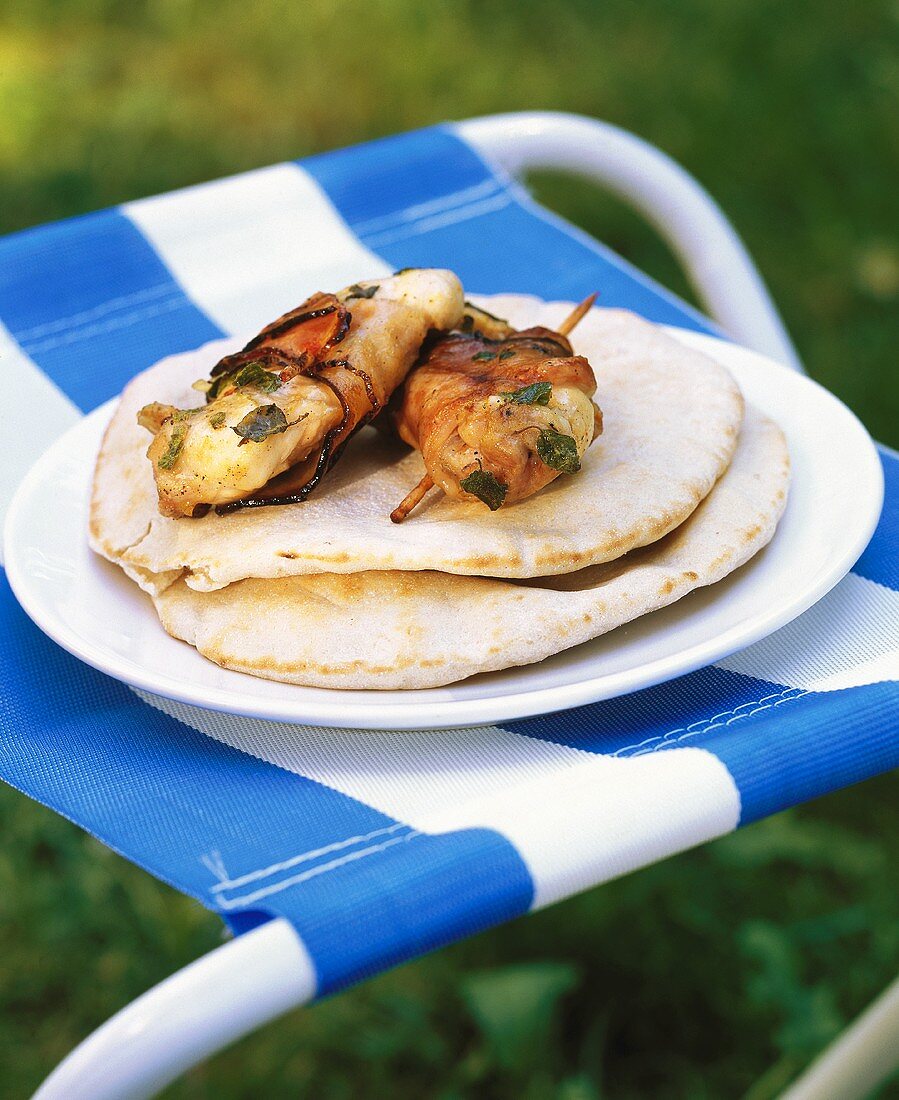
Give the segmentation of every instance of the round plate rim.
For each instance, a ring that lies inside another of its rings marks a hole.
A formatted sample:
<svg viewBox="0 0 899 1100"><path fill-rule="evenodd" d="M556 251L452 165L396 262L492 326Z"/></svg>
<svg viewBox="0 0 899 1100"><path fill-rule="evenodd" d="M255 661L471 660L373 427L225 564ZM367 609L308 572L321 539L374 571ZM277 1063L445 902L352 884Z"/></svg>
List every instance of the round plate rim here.
<svg viewBox="0 0 899 1100"><path fill-rule="evenodd" d="M194 706L243 716L306 725L345 728L407 730L459 728L526 718L588 704L650 687L722 659L774 632L801 614L829 592L853 566L871 538L882 508L884 486L882 469L875 445L862 424L846 405L818 383L758 353L727 340L674 326L661 326L673 336L727 365L727 356L735 351L766 363L816 389L825 399L835 404L858 437L860 461L868 467L859 473L859 492L868 491L864 518L825 572L790 599L753 619L750 630L737 623L706 640L644 664L567 683L468 699L451 697L459 683L427 690L449 695L445 700L423 702L418 691L408 691L408 700L396 701L397 691L383 692L384 704L377 701L378 692L340 691L340 702L314 698L321 689L269 681L283 690L271 698L176 681L166 674L153 673L109 650L103 650L80 637L33 596L25 568L19 561L17 538L20 515L52 454L78 429L84 430L85 422L107 420L118 398L108 401L75 424L45 451L22 480L9 507L4 532L4 554L8 580L23 609L42 631L75 657L135 688Z"/></svg>

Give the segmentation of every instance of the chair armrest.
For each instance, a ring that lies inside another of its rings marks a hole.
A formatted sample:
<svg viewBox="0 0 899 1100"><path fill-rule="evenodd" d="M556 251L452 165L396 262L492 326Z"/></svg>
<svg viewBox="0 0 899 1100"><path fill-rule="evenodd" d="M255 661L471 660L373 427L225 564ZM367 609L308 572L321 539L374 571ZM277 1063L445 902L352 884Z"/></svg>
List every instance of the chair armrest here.
<svg viewBox="0 0 899 1100"><path fill-rule="evenodd" d="M517 178L529 169L544 168L568 171L604 185L652 222L678 257L706 310L731 337L747 346L802 371L801 362L767 290L743 243L719 207L699 183L672 159L647 142L613 125L578 115L553 112L524 112L486 116L457 123L454 129L484 157Z"/></svg>

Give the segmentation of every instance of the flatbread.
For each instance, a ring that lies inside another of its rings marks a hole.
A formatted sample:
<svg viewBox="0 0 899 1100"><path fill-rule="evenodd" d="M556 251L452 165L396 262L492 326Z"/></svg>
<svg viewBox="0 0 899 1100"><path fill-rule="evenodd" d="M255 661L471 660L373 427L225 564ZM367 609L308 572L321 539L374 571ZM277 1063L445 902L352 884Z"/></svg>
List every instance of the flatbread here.
<svg viewBox="0 0 899 1100"><path fill-rule="evenodd" d="M189 385L237 342L210 344L196 352L164 360L134 380L126 390L106 434L96 468L91 513L91 546L121 565L144 587L155 592L184 572L188 586L209 591L244 578L386 570L436 570L457 574L521 578L561 573L610 560L657 540L684 521L711 489L731 459L743 413L741 392L725 369L701 353L685 347L657 327L624 310L592 310L571 337L576 352L588 356L596 374L605 430L585 454L581 473L561 477L532 498L491 513L478 502L452 501L433 492L402 526L391 524L389 514L425 471L419 455L369 429L359 434L316 492L303 504L239 511L226 516L172 519L159 516L149 461L145 457L150 435L134 423L137 409L152 400L184 406L201 400ZM515 295L483 300L487 307L521 327L534 324L557 325L571 307Z"/></svg>
<svg viewBox="0 0 899 1100"><path fill-rule="evenodd" d="M200 594L180 579L153 600L165 629L222 666L269 679L328 688L384 689L436 687L475 674L539 661L675 601L696 588L716 582L748 560L769 541L785 505L789 479L789 456L782 432L772 421L749 409L735 458L715 489L684 524L661 540L615 561L559 576L519 582L426 572L368 572L242 580L222 590Z"/></svg>

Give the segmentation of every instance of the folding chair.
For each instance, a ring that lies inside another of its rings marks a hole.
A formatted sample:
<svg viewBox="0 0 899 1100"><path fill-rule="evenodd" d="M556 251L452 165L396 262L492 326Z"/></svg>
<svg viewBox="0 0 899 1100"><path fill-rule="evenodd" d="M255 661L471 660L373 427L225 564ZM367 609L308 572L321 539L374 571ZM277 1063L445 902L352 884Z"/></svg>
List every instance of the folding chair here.
<svg viewBox="0 0 899 1100"><path fill-rule="evenodd" d="M32 627L3 583L0 609L5 637L0 775L223 917L238 936L140 997L82 1043L48 1078L37 1094L44 1099L148 1097L193 1064L279 1014L417 955L720 835L792 805L885 771L899 761L899 457L882 450L887 485L886 510L873 540L854 569L828 597L778 633L733 657L658 687L564 713L468 729L422 733L342 731L238 719L133 691L71 658ZM452 266L472 292L516 291L569 300L599 287L602 305L628 307L655 321L728 336L800 370L799 359L749 257L725 217L694 179L656 149L613 126L572 115L525 112L436 127L257 171L18 234L0 241L0 354L16 371L18 393L41 403L47 434L0 475L6 500L25 467L60 432L161 356L258 326L309 292L406 266ZM677 253L714 324L583 233L534 203L518 181L524 171L543 167L568 170L608 186L652 221ZM803 1096L832 1095L827 1066ZM895 1020L895 1003L877 1016L875 1030Z"/></svg>

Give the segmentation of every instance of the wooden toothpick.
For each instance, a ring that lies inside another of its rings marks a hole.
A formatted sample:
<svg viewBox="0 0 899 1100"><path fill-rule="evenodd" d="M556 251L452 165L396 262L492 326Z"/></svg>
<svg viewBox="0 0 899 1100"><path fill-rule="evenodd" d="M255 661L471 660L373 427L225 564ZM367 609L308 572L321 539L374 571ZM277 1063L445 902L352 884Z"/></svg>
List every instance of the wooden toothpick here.
<svg viewBox="0 0 899 1100"><path fill-rule="evenodd" d="M560 334L567 336L576 326L580 322L596 301L597 293L595 292L580 303L565 319L559 326L557 330Z"/></svg>
<svg viewBox="0 0 899 1100"><path fill-rule="evenodd" d="M407 516L420 502L428 491L433 487L434 483L430 475L426 474L418 484L411 490L403 500L390 514L391 521L397 524L402 522Z"/></svg>

